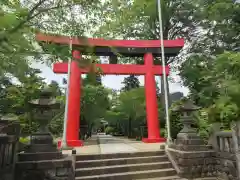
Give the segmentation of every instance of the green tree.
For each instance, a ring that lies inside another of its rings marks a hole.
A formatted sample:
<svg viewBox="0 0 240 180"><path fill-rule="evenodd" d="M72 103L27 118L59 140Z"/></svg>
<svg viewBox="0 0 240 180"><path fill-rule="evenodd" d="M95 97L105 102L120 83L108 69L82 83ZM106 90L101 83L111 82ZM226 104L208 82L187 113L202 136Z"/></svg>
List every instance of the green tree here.
<svg viewBox="0 0 240 180"><path fill-rule="evenodd" d="M131 75L129 76L124 78L123 82L121 83L125 86L121 89L124 91L128 91L135 88L139 88L140 87L140 83L137 77L133 75Z"/></svg>
<svg viewBox="0 0 240 180"><path fill-rule="evenodd" d="M89 134L90 133L91 133L94 123L101 120L101 118L104 118L106 112L110 105L109 98L108 96L110 91L102 86L85 85L82 89L83 94L81 98L81 120L85 121L86 124L87 122Z"/></svg>
<svg viewBox="0 0 240 180"><path fill-rule="evenodd" d="M86 85L91 85L95 86L102 85L101 79L101 75L99 73L95 72L90 72L85 76L87 77L83 79L83 83L84 87Z"/></svg>
<svg viewBox="0 0 240 180"><path fill-rule="evenodd" d="M182 78L185 86L189 87L190 93L190 97L199 105L206 108L208 112L209 116L209 121L214 122L224 122L226 126L229 126L230 122L239 119L239 110L240 104L237 97L240 95L238 90L240 89L239 82L239 63L240 53L232 52L226 52L210 59L206 57L200 56L193 56L185 62L182 66L181 72L180 74Z"/></svg>
<svg viewBox="0 0 240 180"><path fill-rule="evenodd" d="M48 85L50 89L53 94L54 97L57 97L62 95L61 88L60 88L58 83L55 81L50 81L52 82Z"/></svg>
<svg viewBox="0 0 240 180"><path fill-rule="evenodd" d="M12 113L18 115L23 129L22 128L22 133L24 133L28 134L36 130L37 126L38 126L34 121L34 119L32 119L31 112L31 108L28 102L33 99L39 98L39 94L41 89L42 88L47 84L42 80L44 79L39 76L40 71L36 69L30 69L26 72L24 77L19 78L20 82L18 85L13 83L12 84L11 86L5 87L5 91L6 93L4 97L1 97L8 101L8 103L7 104L3 104L3 109L5 109L4 114Z"/></svg>
<svg viewBox="0 0 240 180"><path fill-rule="evenodd" d="M215 65L216 59L217 58L200 55L191 55L185 62L181 64L180 73L179 75L181 76L183 83L183 85L189 88L190 97L195 101L195 103L203 107L207 107L212 104L215 98L219 95L218 88L216 84L216 77L213 73L213 69Z"/></svg>
<svg viewBox="0 0 240 180"><path fill-rule="evenodd" d="M222 52L226 50L230 51L236 48L239 48L240 44L240 36L239 38L240 24L239 18L240 12L240 4L236 4L231 0L219 0L217 1L213 1L209 3L205 7L203 11L204 18L207 22L204 22L205 27L208 31L207 32L207 37L212 40L212 44L214 45L211 52L209 53L213 54L214 50L214 48L216 53ZM205 26L208 25L207 27Z"/></svg>
<svg viewBox="0 0 240 180"><path fill-rule="evenodd" d="M55 33L80 37L85 36L85 31L86 29L89 33L96 24L97 17L101 11L100 1L92 1L80 0L75 1L69 0L40 0L34 1L30 0L24 1L15 1L5 0L0 2L0 11L1 15L0 19L1 23L0 28L0 74L9 73L15 77L22 76L33 60L47 62L58 61L59 59L66 60L71 56L66 47L62 48L55 46L51 48L44 49L44 53L41 49L40 44L36 43L35 38L35 33L39 31L50 33Z"/></svg>
<svg viewBox="0 0 240 180"><path fill-rule="evenodd" d="M133 134L132 133L132 124L136 122L137 119L142 118L143 120L146 118L144 118L146 114L145 107L145 91L143 87L139 87L141 88L136 88L129 91L123 92L120 94L119 99L119 105L117 108L119 111L123 113L127 117L128 121L128 135L130 138ZM140 125L141 121L136 124Z"/></svg>
<svg viewBox="0 0 240 180"><path fill-rule="evenodd" d="M239 104L236 98L238 95L238 70L237 70L239 59L239 53L229 52L224 52L225 50L232 51L237 50L240 45L239 33L240 29L240 24L238 18L240 10L240 4L235 4L230 0L225 1L221 0L217 1L199 1L202 8L201 18L205 20L201 22L202 29L199 32L199 36L196 36L191 45L192 51L181 65L179 69L184 85L190 89L190 97L199 105L205 108L208 115L208 123L217 122L223 122L228 129L230 122L237 119L239 115Z"/></svg>

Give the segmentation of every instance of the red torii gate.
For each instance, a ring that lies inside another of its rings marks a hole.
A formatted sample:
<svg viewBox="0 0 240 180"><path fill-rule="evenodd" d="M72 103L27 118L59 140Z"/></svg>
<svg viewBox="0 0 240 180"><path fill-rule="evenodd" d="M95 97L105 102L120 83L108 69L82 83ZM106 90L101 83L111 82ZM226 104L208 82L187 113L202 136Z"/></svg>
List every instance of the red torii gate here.
<svg viewBox="0 0 240 180"><path fill-rule="evenodd" d="M127 56L144 56L144 65L102 64L96 64L96 67L100 68L104 74L109 74L126 75L131 74L140 75L144 75L145 79L146 108L147 116L148 138L143 139L143 142L149 143L162 142L166 140L160 136L157 104L155 75L162 75L162 66L154 65L153 60L153 55L158 56L159 54L160 41L156 40L114 40L92 39L87 40L87 46L91 46L95 48L94 51L96 55L112 55L113 52L108 47L115 47L118 53ZM69 89L69 102L68 107L67 130L66 138L68 146L74 147L83 145L83 142L79 138L80 121L79 119L80 115L81 79L81 75L89 72L89 68L79 68L77 61L71 61L71 71ZM177 54L184 44L183 38L178 40L172 40L164 41L164 45L167 55L173 56ZM39 41L46 42L50 42L58 44L69 44L71 38L60 36L50 36L42 34L38 34L35 38ZM68 63L55 63L52 70L56 73L68 73ZM72 42L73 44L73 48L82 48L81 53L87 54L86 45L77 38L73 38ZM74 58L81 59L79 51L73 51ZM169 67L166 67L166 73L169 74ZM57 146L61 146L60 142Z"/></svg>

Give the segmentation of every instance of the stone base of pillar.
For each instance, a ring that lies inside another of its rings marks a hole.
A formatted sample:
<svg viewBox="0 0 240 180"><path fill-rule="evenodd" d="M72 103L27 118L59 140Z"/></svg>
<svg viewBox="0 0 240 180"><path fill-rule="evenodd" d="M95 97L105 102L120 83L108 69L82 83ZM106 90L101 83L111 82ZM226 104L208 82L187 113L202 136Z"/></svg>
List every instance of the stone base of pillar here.
<svg viewBox="0 0 240 180"><path fill-rule="evenodd" d="M67 140L67 143L68 147L79 147L84 145L84 142L81 140ZM58 148L61 148L62 140L59 140L57 144Z"/></svg>
<svg viewBox="0 0 240 180"><path fill-rule="evenodd" d="M144 138L141 140L145 143L157 143L166 142L166 140L167 139L163 138L159 137L161 138L154 138L150 139L148 138Z"/></svg>

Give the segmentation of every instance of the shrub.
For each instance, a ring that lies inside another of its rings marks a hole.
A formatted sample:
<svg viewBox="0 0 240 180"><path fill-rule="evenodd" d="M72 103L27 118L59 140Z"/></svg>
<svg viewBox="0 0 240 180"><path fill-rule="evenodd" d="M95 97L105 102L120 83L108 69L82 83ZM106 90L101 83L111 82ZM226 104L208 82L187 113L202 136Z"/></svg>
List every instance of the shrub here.
<svg viewBox="0 0 240 180"><path fill-rule="evenodd" d="M25 144L29 144L30 142L30 141L29 137L20 137L19 140L20 143Z"/></svg>
<svg viewBox="0 0 240 180"><path fill-rule="evenodd" d="M108 126L105 130L106 135L107 134L110 134L114 132L114 128L110 126Z"/></svg>
<svg viewBox="0 0 240 180"><path fill-rule="evenodd" d="M165 128L161 128L160 131L160 135L161 137L165 137Z"/></svg>

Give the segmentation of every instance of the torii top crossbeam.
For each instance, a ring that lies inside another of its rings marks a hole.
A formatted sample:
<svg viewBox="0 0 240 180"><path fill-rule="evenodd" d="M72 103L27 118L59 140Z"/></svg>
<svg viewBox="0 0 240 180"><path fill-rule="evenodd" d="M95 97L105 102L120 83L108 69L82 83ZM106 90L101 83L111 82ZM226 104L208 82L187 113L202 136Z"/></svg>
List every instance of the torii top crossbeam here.
<svg viewBox="0 0 240 180"><path fill-rule="evenodd" d="M147 53L152 53L156 57L160 56L161 52L160 48L161 44L160 40L114 40L96 39L92 38L84 39L73 37L72 40L73 49L79 50L83 54L88 54L93 53L98 56L110 56L117 53L123 56L133 57L143 57ZM40 42L46 43L48 42L60 45L64 45L69 44L71 38L67 36L49 35L40 33L36 35L36 40ZM184 39L178 39L176 40L164 40L165 56L176 56L184 45Z"/></svg>

